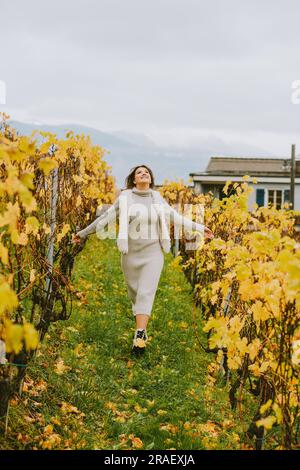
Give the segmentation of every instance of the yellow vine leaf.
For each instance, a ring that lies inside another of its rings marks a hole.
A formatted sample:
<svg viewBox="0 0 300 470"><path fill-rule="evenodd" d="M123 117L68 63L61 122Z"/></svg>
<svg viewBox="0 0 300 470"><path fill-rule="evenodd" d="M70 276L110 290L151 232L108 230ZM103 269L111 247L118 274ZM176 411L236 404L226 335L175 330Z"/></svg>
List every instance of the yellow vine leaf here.
<svg viewBox="0 0 300 470"><path fill-rule="evenodd" d="M270 312L268 310L263 304L260 300L258 300L252 305L251 309L253 314L253 318L255 322L262 321L264 321L270 318L271 316Z"/></svg>
<svg viewBox="0 0 300 470"><path fill-rule="evenodd" d="M6 282L2 282L0 285L0 316L4 314L7 311L11 311L16 307L18 306L18 299L16 293L11 289L10 285Z"/></svg>
<svg viewBox="0 0 300 470"><path fill-rule="evenodd" d="M260 367L257 363L248 366L248 369L257 377L259 377L261 375L265 372L266 372L270 365L270 363L266 361L265 362L264 361Z"/></svg>
<svg viewBox="0 0 300 470"><path fill-rule="evenodd" d="M238 356L228 356L228 367L233 370L237 370L241 365L242 362L240 357Z"/></svg>
<svg viewBox="0 0 300 470"><path fill-rule="evenodd" d="M76 205L75 203L76 207L79 207L81 205L82 201L82 199L80 195L78 195L76 201Z"/></svg>
<svg viewBox="0 0 300 470"><path fill-rule="evenodd" d="M55 159L48 157L41 159L38 166L43 171L46 176L55 168L58 166L58 162Z"/></svg>
<svg viewBox="0 0 300 470"><path fill-rule="evenodd" d="M265 404L260 407L260 414L262 415L270 408L272 404L272 400L270 398Z"/></svg>
<svg viewBox="0 0 300 470"><path fill-rule="evenodd" d="M29 213L37 209L37 204L36 200L30 191L24 186L19 192L20 201L21 201L27 213Z"/></svg>
<svg viewBox="0 0 300 470"><path fill-rule="evenodd" d="M19 150L25 154L25 156L26 158L28 154L32 154L35 150L35 146L34 142L32 142L28 136L21 136L19 140Z"/></svg>
<svg viewBox="0 0 300 470"><path fill-rule="evenodd" d="M26 233L18 233L17 229L14 229L11 234L11 239L12 243L21 245L25 246L28 242L28 238Z"/></svg>
<svg viewBox="0 0 300 470"><path fill-rule="evenodd" d="M85 181L83 177L78 175L73 175L72 177L75 183L84 183Z"/></svg>
<svg viewBox="0 0 300 470"><path fill-rule="evenodd" d="M249 300L251 299L253 294L252 292L253 284L251 280L251 279L248 278L240 282L238 291L242 300L245 301Z"/></svg>
<svg viewBox="0 0 300 470"><path fill-rule="evenodd" d="M8 264L8 250L0 241L0 258L3 264Z"/></svg>
<svg viewBox="0 0 300 470"><path fill-rule="evenodd" d="M5 323L4 336L6 348L7 353L13 352L17 354L22 350L23 344L23 329L22 325L13 324L10 320L6 320Z"/></svg>
<svg viewBox="0 0 300 470"><path fill-rule="evenodd" d="M34 233L32 234L35 235L38 233L39 227L39 222L37 218L33 216L29 216L31 217L27 217L25 227L26 234Z"/></svg>
<svg viewBox="0 0 300 470"><path fill-rule="evenodd" d="M209 319L204 326L203 329L204 332L209 332L211 329L216 328L226 328L227 326L227 322L225 318L223 317L221 317L217 318L213 317Z"/></svg>
<svg viewBox="0 0 300 470"><path fill-rule="evenodd" d="M245 264L237 266L236 271L236 277L238 281L243 281L248 279L252 276L252 272L250 267Z"/></svg>
<svg viewBox="0 0 300 470"><path fill-rule="evenodd" d="M214 249L221 250L226 249L226 242L219 238L214 238L210 243L212 249Z"/></svg>
<svg viewBox="0 0 300 470"><path fill-rule="evenodd" d="M270 430L276 422L277 421L275 416L271 415L267 417L259 420L256 423L256 424L258 427L263 426L266 430Z"/></svg>
<svg viewBox="0 0 300 470"><path fill-rule="evenodd" d="M260 349L261 345L261 343L259 339L257 338L255 338L252 342L248 344L248 352L250 360L254 360L254 359L257 355Z"/></svg>
<svg viewBox="0 0 300 470"><path fill-rule="evenodd" d="M34 189L34 182L33 184L34 177L34 173L24 173L20 178L20 180L26 187L30 189Z"/></svg>
<svg viewBox="0 0 300 470"><path fill-rule="evenodd" d="M63 237L67 234L70 229L70 225L68 224L64 224L64 225L61 232L57 235L57 241L60 242Z"/></svg>
<svg viewBox="0 0 300 470"><path fill-rule="evenodd" d="M45 223L44 223L42 227L45 233L46 234L50 234L51 230L50 226Z"/></svg>
<svg viewBox="0 0 300 470"><path fill-rule="evenodd" d="M172 261L171 263L171 267L175 270L179 272L183 271L182 270L181 261L182 263L182 257L181 255L177 255Z"/></svg>
<svg viewBox="0 0 300 470"><path fill-rule="evenodd" d="M23 325L23 331L25 343L25 346L27 350L33 350L37 348L39 340L39 337L38 332L31 323L28 322Z"/></svg>
<svg viewBox="0 0 300 470"><path fill-rule="evenodd" d="M235 315L235 316L231 318L229 322L230 328L232 332L236 332L238 333L243 328L244 324L244 320L237 315Z"/></svg>
<svg viewBox="0 0 300 470"><path fill-rule="evenodd" d="M19 219L20 213L20 208L18 203L16 201L14 205L10 202L8 202L6 207L6 211L2 214L0 216L0 227L2 227L6 225L9 225L10 231L11 231L16 228L18 219Z"/></svg>
<svg viewBox="0 0 300 470"><path fill-rule="evenodd" d="M227 181L224 187L223 186L223 190L224 194L228 195L227 194L228 190L230 185L231 185L232 181Z"/></svg>
<svg viewBox="0 0 300 470"><path fill-rule="evenodd" d="M243 356L248 352L248 348L247 339L248 338L244 337L240 339L239 338L236 342L235 340L235 344L241 355L242 356Z"/></svg>

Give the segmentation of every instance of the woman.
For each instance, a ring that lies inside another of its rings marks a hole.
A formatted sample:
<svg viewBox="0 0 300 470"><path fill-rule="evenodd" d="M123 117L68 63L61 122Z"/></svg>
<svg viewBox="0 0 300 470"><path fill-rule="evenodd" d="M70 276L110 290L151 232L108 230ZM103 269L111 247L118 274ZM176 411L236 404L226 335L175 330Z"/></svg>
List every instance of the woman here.
<svg viewBox="0 0 300 470"><path fill-rule="evenodd" d="M133 351L138 352L144 350L148 338L146 330L164 262L163 248L168 253L169 234L165 232L165 239L162 235L167 226L163 214L167 214L171 222L178 226L183 225L187 228L193 230L204 231L204 238L213 238L214 236L210 229L179 214L168 204L158 191L153 190L154 184L153 172L145 165L134 167L126 179L126 190L121 193L113 205L88 226L73 236L73 243L79 243L90 234L102 229L117 216L120 220L119 233L117 244L121 254L121 266L126 282L128 295L132 303L132 309L136 322L136 329L133 341ZM121 196L128 195L131 204L124 219L125 210L122 209ZM137 206L141 209L136 211ZM121 229L121 219L123 224Z"/></svg>

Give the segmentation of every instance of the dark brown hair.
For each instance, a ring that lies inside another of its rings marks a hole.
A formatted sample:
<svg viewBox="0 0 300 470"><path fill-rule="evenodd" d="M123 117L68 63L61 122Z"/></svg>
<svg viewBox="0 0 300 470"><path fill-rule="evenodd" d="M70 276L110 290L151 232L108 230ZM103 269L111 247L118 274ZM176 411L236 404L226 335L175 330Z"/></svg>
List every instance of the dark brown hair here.
<svg viewBox="0 0 300 470"><path fill-rule="evenodd" d="M126 177L125 182L126 189L130 189L135 187L134 181L135 173L136 170L141 167L145 167L149 172L151 177L151 183L149 184L150 188L153 188L155 186L154 181L154 177L151 169L146 165L140 164L142 165L138 165L131 169L129 175Z"/></svg>

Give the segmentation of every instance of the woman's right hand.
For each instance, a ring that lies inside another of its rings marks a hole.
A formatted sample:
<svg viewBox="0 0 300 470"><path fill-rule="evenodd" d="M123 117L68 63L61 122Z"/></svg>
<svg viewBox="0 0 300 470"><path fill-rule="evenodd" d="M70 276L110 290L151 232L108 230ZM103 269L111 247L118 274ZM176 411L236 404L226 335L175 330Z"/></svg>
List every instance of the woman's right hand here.
<svg viewBox="0 0 300 470"><path fill-rule="evenodd" d="M72 236L71 243L76 244L80 244L82 240L80 236L76 234L73 234Z"/></svg>

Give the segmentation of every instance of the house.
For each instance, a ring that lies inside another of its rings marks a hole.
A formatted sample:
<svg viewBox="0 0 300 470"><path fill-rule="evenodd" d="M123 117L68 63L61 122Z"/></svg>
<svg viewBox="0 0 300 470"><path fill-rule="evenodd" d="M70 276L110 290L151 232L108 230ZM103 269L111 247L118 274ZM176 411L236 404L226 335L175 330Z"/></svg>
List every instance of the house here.
<svg viewBox="0 0 300 470"><path fill-rule="evenodd" d="M255 202L260 206L267 206L268 203L275 204L277 208L281 208L283 204L290 201L290 159L282 158L252 158L230 157L211 157L205 172L189 173L194 183L194 189L196 193L206 193L211 191L215 197L221 199L225 196L223 189L226 181L239 182L243 181L242 176L247 175L256 179L256 183L249 182L254 189L249 198L249 210L252 210ZM296 160L295 190L294 207L295 211L300 211L300 160Z"/></svg>

